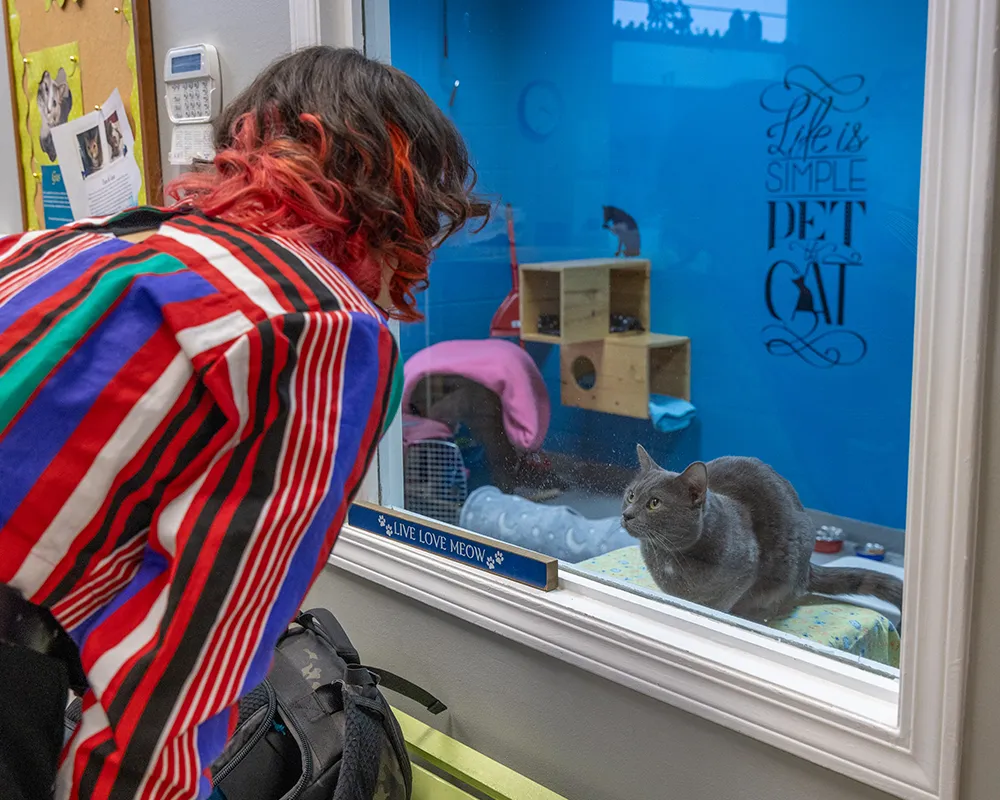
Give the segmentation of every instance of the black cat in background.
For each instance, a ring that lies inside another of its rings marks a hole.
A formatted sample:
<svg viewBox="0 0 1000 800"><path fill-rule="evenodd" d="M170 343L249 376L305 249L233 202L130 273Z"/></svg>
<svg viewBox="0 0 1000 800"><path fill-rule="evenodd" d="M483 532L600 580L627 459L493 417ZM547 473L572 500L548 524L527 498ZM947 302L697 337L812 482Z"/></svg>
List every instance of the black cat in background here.
<svg viewBox="0 0 1000 800"><path fill-rule="evenodd" d="M640 255L640 233L635 219L623 210L613 206L603 206L604 221L602 227L611 231L618 237L618 248L615 256L634 257Z"/></svg>

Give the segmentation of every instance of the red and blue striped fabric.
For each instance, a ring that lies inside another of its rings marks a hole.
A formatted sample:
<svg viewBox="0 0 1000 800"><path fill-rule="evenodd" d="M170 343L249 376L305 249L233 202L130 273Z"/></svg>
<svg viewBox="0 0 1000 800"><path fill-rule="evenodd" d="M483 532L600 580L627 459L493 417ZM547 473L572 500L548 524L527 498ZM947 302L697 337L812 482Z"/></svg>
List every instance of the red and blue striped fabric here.
<svg viewBox="0 0 1000 800"><path fill-rule="evenodd" d="M0 579L50 610L78 644L90 686L78 731L63 753L58 782L59 798L173 800L208 797L207 767L222 750L234 720L234 703L266 676L274 644L327 559L351 499L371 461L382 427L398 353L383 315L344 275L310 248L292 241L262 237L193 212L146 209L0 240ZM152 227L157 233L136 244L115 235Z"/></svg>

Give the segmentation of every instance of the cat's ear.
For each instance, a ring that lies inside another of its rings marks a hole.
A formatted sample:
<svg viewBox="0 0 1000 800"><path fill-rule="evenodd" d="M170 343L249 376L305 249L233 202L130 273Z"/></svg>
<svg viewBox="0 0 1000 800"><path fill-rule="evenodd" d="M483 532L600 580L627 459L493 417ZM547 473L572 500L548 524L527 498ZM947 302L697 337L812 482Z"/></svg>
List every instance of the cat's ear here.
<svg viewBox="0 0 1000 800"><path fill-rule="evenodd" d="M698 507L703 505L706 498L708 487L708 473L707 466L702 462L694 462L681 474L680 478L688 488L690 498L693 506Z"/></svg>
<svg viewBox="0 0 1000 800"><path fill-rule="evenodd" d="M644 472L659 468L656 463L641 444L637 444L637 454L641 470Z"/></svg>

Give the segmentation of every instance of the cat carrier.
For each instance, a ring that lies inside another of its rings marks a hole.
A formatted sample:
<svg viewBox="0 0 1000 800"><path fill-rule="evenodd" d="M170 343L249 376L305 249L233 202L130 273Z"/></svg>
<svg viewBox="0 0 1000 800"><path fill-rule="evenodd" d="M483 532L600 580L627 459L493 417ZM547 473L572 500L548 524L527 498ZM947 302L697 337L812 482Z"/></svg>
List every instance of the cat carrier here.
<svg viewBox="0 0 1000 800"><path fill-rule="evenodd" d="M416 441L406 448L404 462L404 483L405 507L410 511L449 524L458 525L462 508L468 496L468 479L465 465L459 446L453 442L441 440Z"/></svg>

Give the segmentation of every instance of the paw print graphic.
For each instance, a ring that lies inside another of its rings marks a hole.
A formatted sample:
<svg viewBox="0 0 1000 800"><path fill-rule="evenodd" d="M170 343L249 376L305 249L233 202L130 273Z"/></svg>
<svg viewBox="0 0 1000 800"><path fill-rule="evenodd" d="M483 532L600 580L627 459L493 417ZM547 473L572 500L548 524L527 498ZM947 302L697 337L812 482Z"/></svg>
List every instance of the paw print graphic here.
<svg viewBox="0 0 1000 800"><path fill-rule="evenodd" d="M493 557L487 557L486 562L487 566L490 571L494 570L496 565Z"/></svg>
<svg viewBox="0 0 1000 800"><path fill-rule="evenodd" d="M381 528L385 528L387 523L386 519L384 515L379 515L378 520L377 519L378 524Z"/></svg>
<svg viewBox="0 0 1000 800"><path fill-rule="evenodd" d="M495 562L497 565L501 565L504 559L504 555L502 551L497 551L494 557Z"/></svg>

